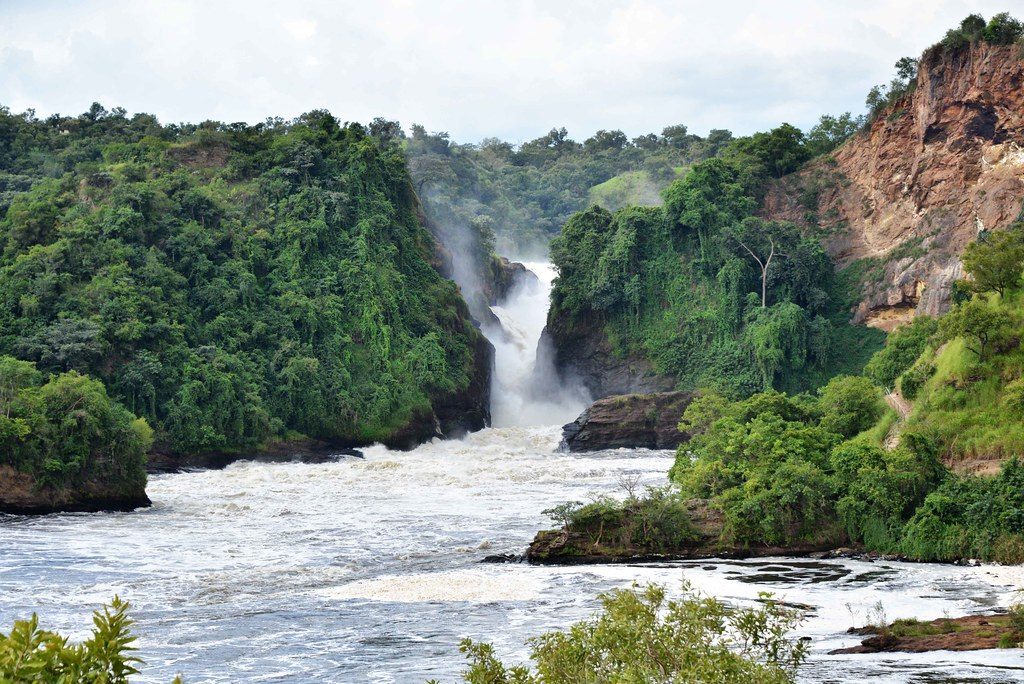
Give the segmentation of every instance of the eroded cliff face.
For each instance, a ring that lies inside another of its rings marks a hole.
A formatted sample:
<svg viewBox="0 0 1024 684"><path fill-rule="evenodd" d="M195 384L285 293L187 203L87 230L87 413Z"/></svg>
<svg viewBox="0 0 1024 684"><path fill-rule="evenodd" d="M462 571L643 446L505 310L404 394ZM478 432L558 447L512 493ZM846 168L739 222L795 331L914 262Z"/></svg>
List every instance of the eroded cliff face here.
<svg viewBox="0 0 1024 684"><path fill-rule="evenodd" d="M831 155L776 183L767 194L763 211L769 218L791 220L819 231L827 250L840 267L865 259L863 296L853 319L888 330L921 313L937 315L948 309L952 284L964 276L959 255L981 230L1002 230L1020 216L1024 197L1024 60L1019 46L998 46L981 43L946 53L932 49L921 58L916 89L882 113L865 132L859 133Z"/></svg>

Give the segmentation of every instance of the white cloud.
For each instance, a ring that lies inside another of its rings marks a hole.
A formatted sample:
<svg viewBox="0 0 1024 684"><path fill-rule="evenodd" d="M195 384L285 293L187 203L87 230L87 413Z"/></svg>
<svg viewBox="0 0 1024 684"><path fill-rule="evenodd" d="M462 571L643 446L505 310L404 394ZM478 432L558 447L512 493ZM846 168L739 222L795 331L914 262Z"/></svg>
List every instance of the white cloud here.
<svg viewBox="0 0 1024 684"><path fill-rule="evenodd" d="M491 134L518 141L541 135L551 127L565 125L577 139L599 128L620 128L633 135L684 122L700 133L714 127L747 134L785 121L807 127L821 114L861 109L869 86L889 80L897 57L917 54L972 10L990 14L1001 10L1004 1L837 0L829 3L789 0L708 3L704 0L545 1L375 0L314 0L286 3L245 0L80 0L76 3L0 3L0 102L18 111L32 106L41 114L83 112L92 101L153 113L166 121L215 119L256 122L270 116L289 117L324 106L344 120L366 121L379 115L450 132L456 140L477 140Z"/></svg>

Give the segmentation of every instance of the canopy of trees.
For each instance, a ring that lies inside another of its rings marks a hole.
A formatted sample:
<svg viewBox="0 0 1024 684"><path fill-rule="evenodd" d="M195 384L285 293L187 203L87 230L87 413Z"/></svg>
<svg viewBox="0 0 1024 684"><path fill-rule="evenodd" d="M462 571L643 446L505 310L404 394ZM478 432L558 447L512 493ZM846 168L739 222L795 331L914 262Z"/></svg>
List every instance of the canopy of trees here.
<svg viewBox="0 0 1024 684"><path fill-rule="evenodd" d="M650 358L659 372L676 377L682 387L714 386L731 396L743 396L771 387L801 388L817 385L841 368L860 370L878 334L848 326L845 293L835 279L832 265L815 237L805 236L793 224L765 221L753 215L766 182L777 173L788 171L810 154L800 131L786 125L769 133L735 141L723 148L721 156L697 163L664 191L663 207L626 207L613 213L596 206L573 215L551 245L551 259L560 272L553 291L552 317L602 322L607 335L620 349ZM832 352L840 339L859 346L858 352L837 357Z"/></svg>
<svg viewBox="0 0 1024 684"><path fill-rule="evenodd" d="M467 386L477 336L455 286L434 270L435 243L422 224L399 141L385 129L374 138L359 124L342 125L326 111L313 111L289 123L276 120L254 126L208 122L199 125L161 126L153 117L95 106L82 116L41 119L0 110L0 320L0 352L35 362L42 373L82 372L103 380L110 395L150 422L158 438L176 452L238 449L297 433L322 438L357 442L384 439L440 398Z"/></svg>

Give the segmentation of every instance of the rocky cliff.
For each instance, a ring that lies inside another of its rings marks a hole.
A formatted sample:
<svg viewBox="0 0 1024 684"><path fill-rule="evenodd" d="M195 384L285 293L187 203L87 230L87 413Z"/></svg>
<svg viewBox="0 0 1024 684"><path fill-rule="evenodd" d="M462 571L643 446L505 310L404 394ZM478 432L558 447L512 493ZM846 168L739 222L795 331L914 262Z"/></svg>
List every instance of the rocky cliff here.
<svg viewBox="0 0 1024 684"><path fill-rule="evenodd" d="M563 426L563 448L575 452L622 448L673 449L689 437L678 429L679 420L695 395L690 392L663 392L659 393L613 396L596 401L573 422Z"/></svg>
<svg viewBox="0 0 1024 684"><path fill-rule="evenodd" d="M820 232L827 250L841 268L859 261L865 267L862 297L854 320L889 330L919 313L940 314L948 308L952 284L963 276L959 254L983 230L1000 230L1019 217L1024 199L1024 62L1019 45L999 46L979 42L956 50L931 49L921 57L915 89L877 116L868 129L856 135L829 157L820 159L774 185L767 194L763 213L771 218L795 221Z"/></svg>
<svg viewBox="0 0 1024 684"><path fill-rule="evenodd" d="M17 514L43 514L63 512L129 511L150 506L151 502L145 491L145 478L128 480L92 478L64 487L40 486L33 476L4 464L0 464L0 513Z"/></svg>
<svg viewBox="0 0 1024 684"><path fill-rule="evenodd" d="M569 381L578 381L584 385L592 397L601 398L617 395L668 391L675 388L675 379L656 374L650 362L641 356L616 354L602 325L599 321L575 320L553 310L550 314L538 348L538 368L557 368L561 376Z"/></svg>

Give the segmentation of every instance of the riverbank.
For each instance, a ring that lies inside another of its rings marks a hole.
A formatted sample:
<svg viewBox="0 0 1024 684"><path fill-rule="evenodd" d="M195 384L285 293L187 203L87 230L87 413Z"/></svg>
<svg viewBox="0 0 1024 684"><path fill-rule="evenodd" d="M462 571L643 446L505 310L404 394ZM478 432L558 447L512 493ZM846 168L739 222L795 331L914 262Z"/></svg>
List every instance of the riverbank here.
<svg viewBox="0 0 1024 684"><path fill-rule="evenodd" d="M1024 635L1021 631L1021 617L1003 612L963 616L955 618L944 617L926 621L910 618L899 619L882 626L872 625L849 629L848 633L867 637L857 646L843 648L829 651L833 655L891 652L922 653L936 651L970 651L1001 648L1020 648Z"/></svg>

